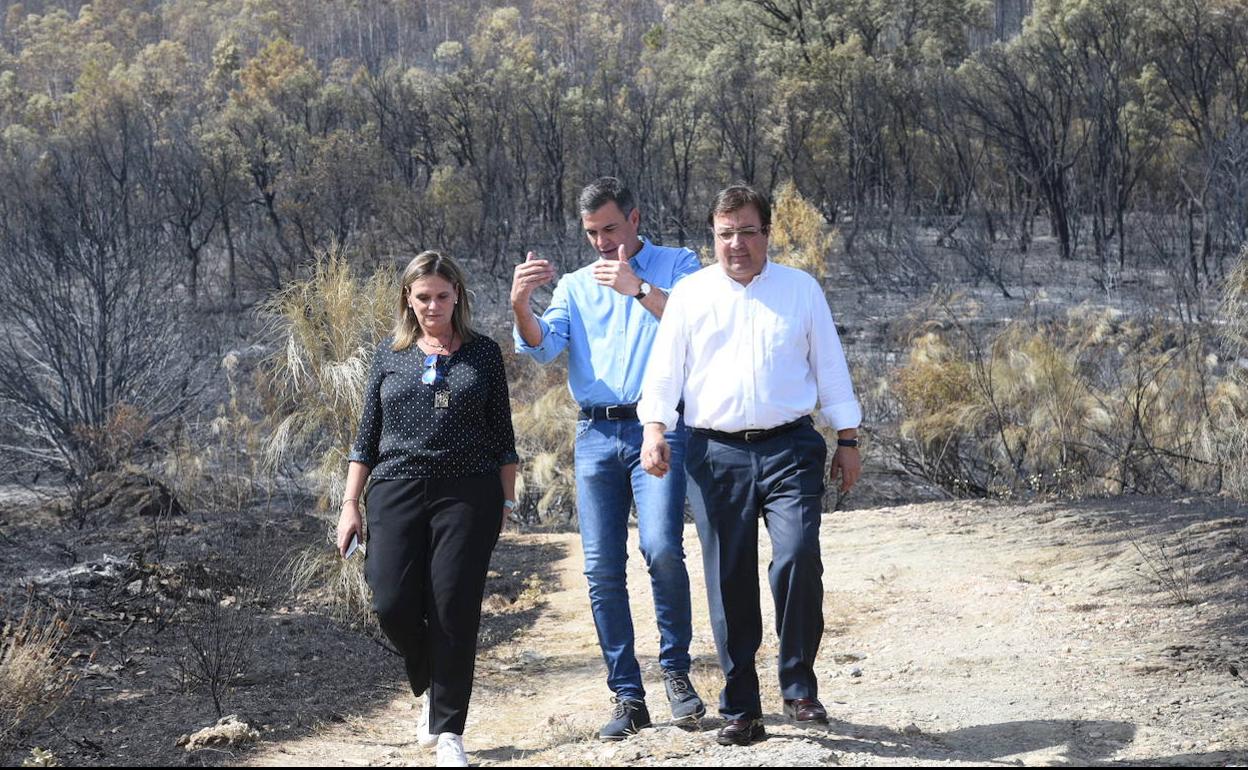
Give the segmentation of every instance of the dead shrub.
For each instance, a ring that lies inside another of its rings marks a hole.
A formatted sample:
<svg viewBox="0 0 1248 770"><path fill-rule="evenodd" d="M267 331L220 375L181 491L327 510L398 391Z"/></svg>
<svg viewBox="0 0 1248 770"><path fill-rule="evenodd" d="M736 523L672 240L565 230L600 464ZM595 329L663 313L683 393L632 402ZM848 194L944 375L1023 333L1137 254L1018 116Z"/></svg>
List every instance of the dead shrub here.
<svg viewBox="0 0 1248 770"><path fill-rule="evenodd" d="M1022 493L1065 495L1218 491L1226 470L1224 416L1243 407L1241 393L1212 352L1215 340L1194 328L1160 320L1128 320L1113 311L1073 310L1061 321L1011 323L985 340L959 320L963 315L950 306L947 323L922 329L912 340L907 363L894 374L892 388L903 407L897 458L906 469L955 495L1008 495Z"/></svg>
<svg viewBox="0 0 1248 770"><path fill-rule="evenodd" d="M223 715L226 696L244 681L263 642L266 626L258 611L272 606L273 601L285 595L277 560L265 561L268 554L264 537L240 545L240 563L245 571L236 573L206 565L198 565L182 571L184 597L172 624L178 641L173 656L175 682L185 691L202 693L210 699L219 719Z"/></svg>
<svg viewBox="0 0 1248 770"><path fill-rule="evenodd" d="M1190 544L1187 540L1180 537L1177 546L1168 550L1159 537L1148 543L1144 543L1132 536L1131 544L1146 566L1151 580L1166 592L1173 603L1181 605L1195 605L1195 561Z"/></svg>
<svg viewBox="0 0 1248 770"><path fill-rule="evenodd" d="M71 666L64 650L71 633L70 623L59 615L37 608L29 595L21 614L14 620L6 621L0 634L0 755L14 748L56 712L70 694L78 678L78 671Z"/></svg>
<svg viewBox="0 0 1248 770"><path fill-rule="evenodd" d="M951 234L943 241L965 269L965 273L976 287L986 280L999 291L1004 298L1012 298L1008 283L1021 277L1025 264L1025 255L1017 252L1010 243L998 240L989 219L991 215L985 214L969 214L965 217L957 235Z"/></svg>
<svg viewBox="0 0 1248 770"><path fill-rule="evenodd" d="M99 426L80 425L73 430L84 453L97 460L95 470L104 470L118 466L138 453L142 445L148 442L153 421L150 417L132 405L121 403L111 409L106 422Z"/></svg>
<svg viewBox="0 0 1248 770"><path fill-rule="evenodd" d="M99 515L108 514L113 520L133 515L143 517L152 517L182 514L184 510L174 494L165 483L142 468L128 464L114 470L98 472L74 487L75 494L71 504L75 519L81 525L86 519L87 514Z"/></svg>
<svg viewBox="0 0 1248 770"><path fill-rule="evenodd" d="M833 250L836 232L828 232L823 218L817 208L802 197L792 182L785 182L777 192L773 207L772 229L769 242L773 258L776 262L798 268L820 280L828 276L829 269L829 258Z"/></svg>
<svg viewBox="0 0 1248 770"><path fill-rule="evenodd" d="M1226 384L1226 389L1234 389L1233 397L1226 399L1235 403L1235 408L1228 409L1223 416L1227 434L1227 466L1226 487L1228 492L1242 499L1248 498L1248 308L1248 245L1244 245L1237 263L1230 272L1223 288L1223 296L1219 315L1222 322L1222 338L1232 362L1229 380Z"/></svg>
<svg viewBox="0 0 1248 770"><path fill-rule="evenodd" d="M159 469L160 475L189 508L206 514L243 510L269 497L272 490L270 469L264 464L264 452L267 435L262 420L254 416L262 413L254 387L244 387L248 373L242 360L247 352L231 351L222 361L227 387L228 398L216 407L216 414L209 420L186 421L182 424Z"/></svg>
<svg viewBox="0 0 1248 770"><path fill-rule="evenodd" d="M1224 323L1223 336L1231 355L1248 355L1248 243L1241 250L1239 259L1229 273L1224 286L1220 314Z"/></svg>
<svg viewBox="0 0 1248 770"><path fill-rule="evenodd" d="M182 647L174 659L179 682L186 691L205 692L211 700L219 718L223 715L223 699L247 671L253 654L257 625L243 610L210 602L186 610L178 626Z"/></svg>
<svg viewBox="0 0 1248 770"><path fill-rule="evenodd" d="M911 218L904 218L888 212L859 211L852 222L842 224L840 238L843 245L839 257L843 264L845 274L864 285L912 296L920 296L935 286L947 285L957 273L957 267L950 264L943 250L930 248L917 222Z"/></svg>
<svg viewBox="0 0 1248 770"><path fill-rule="evenodd" d="M160 495L169 497L168 505L178 506L177 502L161 482L138 465L158 447L158 437L152 434L153 420L134 406L122 403L112 408L105 423L99 426L78 425L72 430L80 456L74 466L82 470L67 477L68 495L59 505L79 529L100 514L123 516L133 511L135 506L144 507L148 504L140 490L150 490L160 486Z"/></svg>

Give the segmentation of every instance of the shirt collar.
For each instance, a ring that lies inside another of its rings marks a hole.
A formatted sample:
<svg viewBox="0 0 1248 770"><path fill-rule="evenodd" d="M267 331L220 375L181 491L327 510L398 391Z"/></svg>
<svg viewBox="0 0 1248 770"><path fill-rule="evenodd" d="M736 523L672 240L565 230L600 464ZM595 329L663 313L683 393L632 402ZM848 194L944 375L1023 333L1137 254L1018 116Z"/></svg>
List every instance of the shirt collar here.
<svg viewBox="0 0 1248 770"><path fill-rule="evenodd" d="M638 236L642 245L636 254L631 257L629 261L635 272L646 270L653 257L656 248L644 237Z"/></svg>
<svg viewBox="0 0 1248 770"><path fill-rule="evenodd" d="M748 288L767 278L772 273L772 261L769 256L765 261L763 269L753 278L749 284L743 285L728 275L718 263L715 265L723 279L738 288L743 290Z"/></svg>

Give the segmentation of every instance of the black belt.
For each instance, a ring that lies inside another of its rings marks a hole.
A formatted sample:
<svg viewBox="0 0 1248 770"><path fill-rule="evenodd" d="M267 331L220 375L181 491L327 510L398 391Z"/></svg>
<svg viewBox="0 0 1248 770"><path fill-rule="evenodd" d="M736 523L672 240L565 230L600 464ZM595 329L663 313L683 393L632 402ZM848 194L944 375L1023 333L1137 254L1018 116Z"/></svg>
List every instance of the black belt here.
<svg viewBox="0 0 1248 770"><path fill-rule="evenodd" d="M628 404L598 406L580 409L580 419L604 419L613 421L622 420L637 420L636 403ZM684 406L683 400L677 404L677 412L683 415Z"/></svg>
<svg viewBox="0 0 1248 770"><path fill-rule="evenodd" d="M615 405L599 406L580 409L580 415L582 419L604 419L613 421L622 420L637 420L636 403Z"/></svg>
<svg viewBox="0 0 1248 770"><path fill-rule="evenodd" d="M797 428L811 423L811 417L805 416L794 421L768 429L754 430L748 430L737 432L725 432L702 428L692 428L692 432L722 441L743 441L749 443L761 441L786 433Z"/></svg>

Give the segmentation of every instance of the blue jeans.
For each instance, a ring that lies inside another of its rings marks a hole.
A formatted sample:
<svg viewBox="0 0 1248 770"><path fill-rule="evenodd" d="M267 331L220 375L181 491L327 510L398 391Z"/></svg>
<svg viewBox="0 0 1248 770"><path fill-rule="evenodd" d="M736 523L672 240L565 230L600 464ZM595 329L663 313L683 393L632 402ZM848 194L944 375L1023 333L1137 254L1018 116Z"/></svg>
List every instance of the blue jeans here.
<svg viewBox="0 0 1248 770"><path fill-rule="evenodd" d="M682 421L665 435L671 449L671 471L661 480L644 472L640 460L643 429L637 420L580 419L577 424L575 459L578 511L591 609L608 673L608 685L619 699L643 699L645 694L634 650L634 634L626 583L628 521L631 504L636 502L640 548L650 576L660 640L660 665L664 671L686 672L690 665L691 617L690 592L682 541L686 479L684 460L688 432Z"/></svg>

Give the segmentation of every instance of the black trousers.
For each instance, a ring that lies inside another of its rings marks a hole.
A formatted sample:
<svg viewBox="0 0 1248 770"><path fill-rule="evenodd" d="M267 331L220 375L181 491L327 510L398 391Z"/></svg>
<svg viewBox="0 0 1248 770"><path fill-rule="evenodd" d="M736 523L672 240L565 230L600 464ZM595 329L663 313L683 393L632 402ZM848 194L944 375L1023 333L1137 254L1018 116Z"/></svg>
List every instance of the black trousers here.
<svg viewBox="0 0 1248 770"><path fill-rule="evenodd" d="M421 696L428 686L431 702L431 733L463 733L471 693L483 593L491 553L497 541L502 517L503 492L498 474L456 479L376 480L367 491L368 543L365 573L382 630L403 656L414 695Z"/></svg>
<svg viewBox="0 0 1248 770"><path fill-rule="evenodd" d="M827 447L822 437L809 423L786 433L755 443L714 439L695 433L690 437L686 457L690 499L702 547L709 608L714 638L726 683L720 698L720 714L729 719L762 717L755 657L763 638L758 573L758 518L762 516L772 541L772 561L767 571L774 602L779 648L778 672L783 698L818 697L814 665L823 632L821 563L819 533Z"/></svg>

